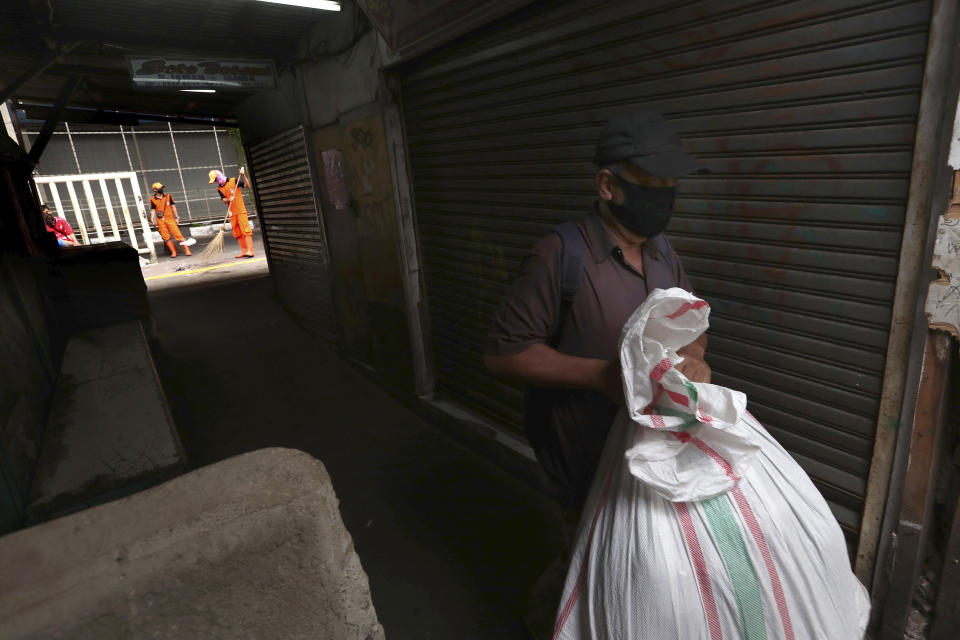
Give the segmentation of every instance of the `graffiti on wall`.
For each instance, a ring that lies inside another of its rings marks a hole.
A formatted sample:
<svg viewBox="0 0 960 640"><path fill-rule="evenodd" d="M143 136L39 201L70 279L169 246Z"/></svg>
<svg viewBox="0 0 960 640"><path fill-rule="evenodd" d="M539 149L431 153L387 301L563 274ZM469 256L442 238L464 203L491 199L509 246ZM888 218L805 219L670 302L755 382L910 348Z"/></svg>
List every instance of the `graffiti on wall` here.
<svg viewBox="0 0 960 640"><path fill-rule="evenodd" d="M346 133L350 144L348 180L350 184L350 189L358 215L361 236L370 239L385 240L393 237L396 224L394 216L393 189L388 157L385 147L385 136L380 118L379 116L349 126Z"/></svg>
<svg viewBox="0 0 960 640"><path fill-rule="evenodd" d="M349 204L349 197L345 179L342 155L339 150L334 149L321 151L321 155L323 162L325 183L328 199L335 209L344 210Z"/></svg>
<svg viewBox="0 0 960 640"><path fill-rule="evenodd" d="M374 345L396 344L397 340L388 336L392 332L405 336L405 328L389 329L392 325L382 318L399 312L403 299L398 236L393 189L393 179L382 116L378 114L353 123L332 125L312 133L319 180L324 187L324 224L330 249L338 322L351 355L367 363L377 350ZM380 334L374 339L372 325L378 326Z"/></svg>

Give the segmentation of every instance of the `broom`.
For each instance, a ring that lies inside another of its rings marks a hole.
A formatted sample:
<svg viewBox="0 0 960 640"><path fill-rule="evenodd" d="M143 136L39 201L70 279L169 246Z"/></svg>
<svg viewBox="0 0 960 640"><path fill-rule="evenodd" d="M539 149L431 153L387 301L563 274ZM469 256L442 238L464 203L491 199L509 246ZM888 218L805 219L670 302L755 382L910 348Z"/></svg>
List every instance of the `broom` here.
<svg viewBox="0 0 960 640"><path fill-rule="evenodd" d="M224 227L230 219L231 214L230 209L232 202L228 204L226 217L222 224L220 229L213 239L200 253L198 257L199 261L211 260L219 257L222 253L224 246L224 236L225 232ZM239 174L234 183L239 184ZM243 175L242 170L242 166L240 175ZM236 188L234 193L236 195Z"/></svg>

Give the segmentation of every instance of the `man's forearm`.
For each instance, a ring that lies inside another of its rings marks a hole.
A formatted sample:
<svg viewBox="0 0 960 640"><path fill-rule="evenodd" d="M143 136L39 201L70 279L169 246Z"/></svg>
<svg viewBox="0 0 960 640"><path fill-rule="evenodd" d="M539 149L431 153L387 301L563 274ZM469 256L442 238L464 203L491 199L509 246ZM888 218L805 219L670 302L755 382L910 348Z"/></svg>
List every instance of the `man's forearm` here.
<svg viewBox="0 0 960 640"><path fill-rule="evenodd" d="M545 344L535 344L520 353L507 356L484 355L484 362L488 369L494 374L522 384L534 386L589 389L600 391L605 388L605 379L610 363L602 359L582 358L563 354Z"/></svg>

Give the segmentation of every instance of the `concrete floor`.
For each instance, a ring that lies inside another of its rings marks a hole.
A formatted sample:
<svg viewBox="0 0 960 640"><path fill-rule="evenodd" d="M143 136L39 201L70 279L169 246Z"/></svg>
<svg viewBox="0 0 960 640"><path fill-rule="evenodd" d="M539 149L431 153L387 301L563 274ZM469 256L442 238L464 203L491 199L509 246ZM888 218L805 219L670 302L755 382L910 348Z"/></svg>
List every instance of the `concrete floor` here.
<svg viewBox="0 0 960 640"><path fill-rule="evenodd" d="M157 363L191 464L196 468L244 452L271 446L293 447L312 454L326 465L341 504L342 515L370 581L374 603L389 640L437 639L525 638L522 622L530 587L561 545L545 498L532 488L451 439L396 401L292 320L277 303L269 276L249 277L225 269L205 286L151 288L151 302L162 349ZM197 284L181 278L168 278L180 284Z"/></svg>

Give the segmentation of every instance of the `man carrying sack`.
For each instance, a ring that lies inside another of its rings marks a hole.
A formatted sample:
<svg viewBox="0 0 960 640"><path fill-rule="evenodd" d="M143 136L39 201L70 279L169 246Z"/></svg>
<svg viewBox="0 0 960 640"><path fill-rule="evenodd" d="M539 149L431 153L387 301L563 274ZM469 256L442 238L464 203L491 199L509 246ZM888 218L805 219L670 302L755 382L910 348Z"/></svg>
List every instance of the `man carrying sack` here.
<svg viewBox="0 0 960 640"><path fill-rule="evenodd" d="M569 544L575 531L609 431L624 402L618 347L624 324L653 290L676 287L693 292L679 257L662 234L671 218L678 179L702 169L698 162L684 151L678 134L661 113L638 111L612 116L600 132L594 155L597 200L581 223L560 225L535 245L521 273L492 321L483 360L490 373L527 386L524 402L524 428L540 466L544 487L559 503L558 523ZM560 593L559 579L566 571L566 557L560 556L540 578L531 597L527 618L528 629L536 639L551 638ZM710 382L711 369L704 359L707 339L704 333L681 351L683 373L693 382Z"/></svg>
<svg viewBox="0 0 960 640"><path fill-rule="evenodd" d="M179 218L172 194L164 194L164 184L155 181L152 186L155 195L150 199L151 219L151 225L157 228L172 257L177 255L176 248L171 236L179 242L184 249L185 255L192 256L189 246L196 240L186 240L178 227Z"/></svg>
<svg viewBox="0 0 960 640"><path fill-rule="evenodd" d="M252 238L253 233L249 221L242 194L240 189L248 186L245 176L244 168L240 167L239 180L232 178L228 179L221 171L211 170L208 175L210 184L216 182L219 195L223 201L229 204L230 221L233 235L237 240L241 251L235 258L254 258L254 250Z"/></svg>

